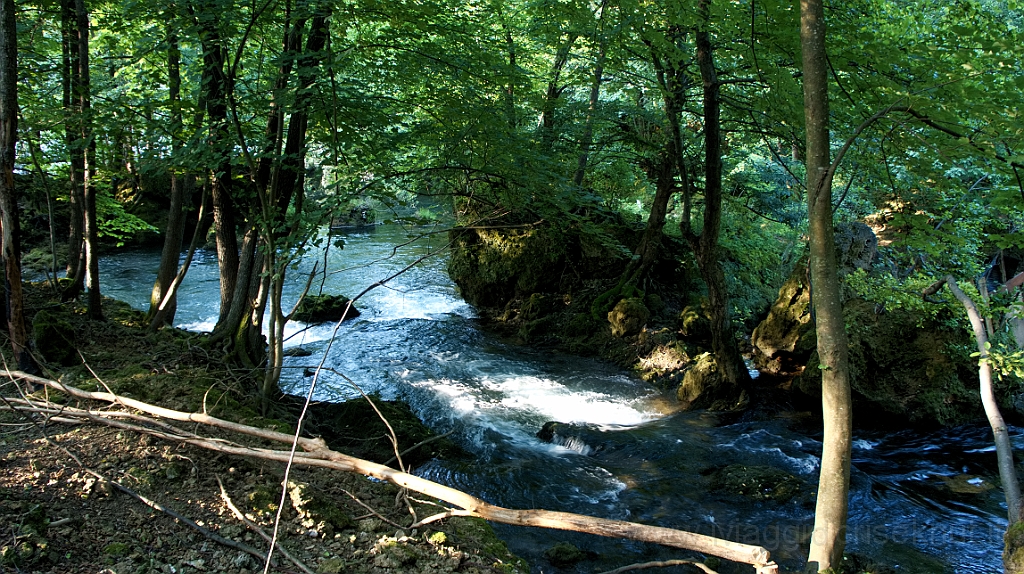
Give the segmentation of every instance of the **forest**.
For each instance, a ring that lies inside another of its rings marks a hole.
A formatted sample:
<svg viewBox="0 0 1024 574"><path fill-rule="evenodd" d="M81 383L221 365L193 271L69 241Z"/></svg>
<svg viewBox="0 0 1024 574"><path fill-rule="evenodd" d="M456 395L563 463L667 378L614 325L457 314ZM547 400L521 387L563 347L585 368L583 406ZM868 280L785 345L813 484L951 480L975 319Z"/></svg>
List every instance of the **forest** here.
<svg viewBox="0 0 1024 574"><path fill-rule="evenodd" d="M813 528L781 565L811 572L853 571L846 546L859 434L985 426L989 480L998 486L999 565L1006 572L1024 572L1024 529L1012 424L1024 421L1024 129L1020 95L1024 88L1024 8L1018 0L891 1L645 0L390 0L0 0L0 214L6 299L4 411L24 413L38 388L90 400L58 385L101 381L81 350L126 316L124 306L105 297L111 261L134 249L160 249L159 263L126 291L147 294L131 327L150 344L166 336L232 373L231 399L257 421L285 420L295 394L309 402L320 377L359 387L327 353L296 363L295 325L324 323L366 330L381 309L359 300L375 291L415 292L414 270L437 260L494 344L614 364L662 395L672 413L711 413L722 426L778 421L788 413L813 413L806 432L820 442L803 504ZM616 450L609 425L552 414L536 437L557 445L584 444L587 455ZM367 234L404 263L328 294L330 277L359 268ZM201 302L185 287L206 259L213 262L218 294ZM471 492L469 505L449 513L513 524L539 524L493 512ZM343 467L412 489L396 438L397 470ZM186 308L216 309L208 327L172 336ZM373 358L421 356L406 341L374 348ZM105 392L160 402L135 379ZM423 341L423 357L449 355L447 334ZM708 463L709 484L728 483L725 470ZM14 557L18 532L0 564L28 568ZM778 567L763 554L748 561L762 572ZM638 541L662 540L619 525ZM31 417L54 416L49 401ZM591 568L550 559L556 568ZM604 525L576 529L601 534Z"/></svg>

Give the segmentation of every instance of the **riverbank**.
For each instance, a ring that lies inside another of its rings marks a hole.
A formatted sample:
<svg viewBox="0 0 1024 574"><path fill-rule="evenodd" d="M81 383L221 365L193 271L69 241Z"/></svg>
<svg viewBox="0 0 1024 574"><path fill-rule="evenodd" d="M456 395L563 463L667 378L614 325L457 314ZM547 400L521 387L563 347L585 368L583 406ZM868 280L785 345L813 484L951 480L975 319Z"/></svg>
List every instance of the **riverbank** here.
<svg viewBox="0 0 1024 574"><path fill-rule="evenodd" d="M0 544L0 572L118 573L155 572L173 573L225 572L239 574L262 571L262 564L248 553L215 540L216 536L265 552L268 545L230 511L228 500L265 532L271 532L282 494L283 464L222 454L104 426L76 424L0 410L0 524L9 525ZM401 494L396 487L353 474L295 468L290 474L279 531L280 544L310 571L326 573L528 572L526 564L510 554L484 521L456 517L414 529L407 526L440 510ZM268 417L261 416L249 396L250 374L226 369L196 335L171 328L147 335L142 314L117 301L104 299L105 322L87 322L79 305L56 303L43 286L28 288L27 314L30 321L42 308L52 315L76 356L46 375L83 388L105 390L175 410L206 413L257 427L291 432L291 412L285 408ZM215 536L210 536L140 501L142 497L178 513ZM272 571L294 572L302 569L277 552ZM26 390L7 380L0 388L3 397L17 399ZM405 419L398 426L410 428L414 425ZM401 408L388 409L389 417ZM430 433L424 428L409 432Z"/></svg>

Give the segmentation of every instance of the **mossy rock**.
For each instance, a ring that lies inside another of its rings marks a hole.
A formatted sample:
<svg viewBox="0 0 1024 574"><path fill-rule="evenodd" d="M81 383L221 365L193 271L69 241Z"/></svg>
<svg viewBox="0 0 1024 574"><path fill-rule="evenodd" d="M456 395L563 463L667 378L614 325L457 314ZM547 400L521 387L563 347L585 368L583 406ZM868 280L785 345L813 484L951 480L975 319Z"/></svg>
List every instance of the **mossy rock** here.
<svg viewBox="0 0 1024 574"><path fill-rule="evenodd" d="M566 568L578 563L588 558L588 554L571 543L565 542L558 542L544 551L545 558L553 565L560 568Z"/></svg>
<svg viewBox="0 0 1024 574"><path fill-rule="evenodd" d="M280 498L279 493L266 486L260 485L247 495L248 507L255 512L266 515L272 515L277 511Z"/></svg>
<svg viewBox="0 0 1024 574"><path fill-rule="evenodd" d="M807 335L812 329L810 306L810 290L807 286L807 274L806 259L802 259L796 266L779 291L779 295L770 310L768 315L754 330L751 336L752 358L759 371L766 374L781 376L792 375L800 372L814 348L808 346Z"/></svg>
<svg viewBox="0 0 1024 574"><path fill-rule="evenodd" d="M529 572L530 568L526 561L510 552L506 543L497 536L489 523L480 518L458 517L448 521L450 538L447 542L456 546L461 545L481 549L483 554L494 561L491 567L497 572Z"/></svg>
<svg viewBox="0 0 1024 574"><path fill-rule="evenodd" d="M126 543L120 542L116 542L107 545L103 550L103 553L110 556L123 556L127 555L130 549L129 545Z"/></svg>
<svg viewBox="0 0 1024 574"><path fill-rule="evenodd" d="M78 363L78 356L75 331L66 313L61 310L49 310L45 309L37 312L32 320L32 326L35 349L39 356L47 363L64 366L71 366Z"/></svg>
<svg viewBox="0 0 1024 574"><path fill-rule="evenodd" d="M659 315L668 307L662 297L656 293L648 293L644 298L644 303L653 315Z"/></svg>
<svg viewBox="0 0 1024 574"><path fill-rule="evenodd" d="M1004 536L1004 551L1003 555L1004 571L1007 574L1024 574L1024 522L1017 522L1009 527Z"/></svg>
<svg viewBox="0 0 1024 574"><path fill-rule="evenodd" d="M381 419L381 414L387 420L397 437L400 452L435 437L434 433L414 414L406 403L399 401L386 401L372 395L373 407L364 397L340 403L318 403L311 405L305 426L310 433L321 436L333 448L354 456L380 463L388 463L395 455L390 436L390 430ZM415 466L436 457L455 458L463 456L464 452L450 440L443 438L426 443L412 451L402 455L404 464Z"/></svg>
<svg viewBox="0 0 1024 574"><path fill-rule="evenodd" d="M550 316L546 316L535 320L524 322L521 324L517 332L520 339L525 343L535 342L540 339L549 332L550 328L554 323L554 317Z"/></svg>
<svg viewBox="0 0 1024 574"><path fill-rule="evenodd" d="M346 297L338 295L316 295L303 298L291 319L308 323L338 322L344 316L346 321L359 317L360 313L354 306L349 307L350 300Z"/></svg>
<svg viewBox="0 0 1024 574"><path fill-rule="evenodd" d="M688 340L696 342L709 342L711 338L711 325L710 321L700 307L691 305L684 308L680 313L677 320L677 326L681 334Z"/></svg>
<svg viewBox="0 0 1024 574"><path fill-rule="evenodd" d="M713 470L710 474L711 489L740 495L758 501L765 501L786 502L801 491L802 482L793 475L782 470L768 466L751 466L736 464Z"/></svg>
<svg viewBox="0 0 1024 574"><path fill-rule="evenodd" d="M855 408L887 413L897 417L874 416L857 420L879 423L889 420L929 425L956 425L981 418L980 400L974 387L977 379L976 368L963 350L973 346L968 334L910 311L883 308L862 299L850 299L844 302L844 318L847 328L851 382ZM779 295L768 316L754 331L751 338L754 362L761 373L792 379L792 388L816 401L821 395L821 374L816 350L817 342L810 310L810 290L807 284L806 261L801 261L780 290ZM855 235L854 243L859 245L868 240Z"/></svg>
<svg viewBox="0 0 1024 574"><path fill-rule="evenodd" d="M554 296L538 293L533 293L520 305L519 318L526 321L534 321L543 318L557 309L557 302Z"/></svg>
<svg viewBox="0 0 1024 574"><path fill-rule="evenodd" d="M623 337L638 334L650 318L650 312L645 305L641 297L621 299L607 315L608 321L611 325L612 334L617 337Z"/></svg>
<svg viewBox="0 0 1024 574"><path fill-rule="evenodd" d="M471 305L488 308L500 308L510 301L528 297L533 293L567 293L576 290L588 280L618 277L626 267L640 234L635 229L621 221L607 221L597 225L583 220L566 226L546 224L518 226L526 221L533 221L531 213L528 219L518 219L513 215L502 221L513 226L502 228L455 229L451 233L452 247L448 265L449 275L459 288L464 299ZM592 212L583 217L595 217L598 213ZM675 266L666 264L665 269L675 270ZM613 219L618 215L609 212Z"/></svg>
<svg viewBox="0 0 1024 574"><path fill-rule="evenodd" d="M589 312L582 312L580 313L572 313L564 323L562 331L565 336L574 337L590 335L604 326L601 321L593 318Z"/></svg>
<svg viewBox="0 0 1024 574"><path fill-rule="evenodd" d="M68 250L66 242L61 242L56 247L56 255L50 251L49 247L37 247L32 249L27 253L23 254L21 261L23 270L38 273L52 273L54 261L61 262L67 260L67 254Z"/></svg>
<svg viewBox="0 0 1024 574"><path fill-rule="evenodd" d="M901 310L881 310L873 303L857 299L844 304L844 315L849 342L849 358L855 413L860 409L874 413L881 411L897 417L874 417L870 419L880 423L885 419L928 425L956 425L979 419L983 416L977 388L977 368L966 353L956 349L969 349L972 344L967 333L930 321L922 323L916 314ZM794 379L794 387L813 398L820 396L821 377L817 353L812 352L802 373ZM813 330L803 338L807 345L817 345Z"/></svg>
<svg viewBox="0 0 1024 574"><path fill-rule="evenodd" d="M739 408L744 403L745 394L728 382L722 374L713 355L705 353L698 357L686 371L676 393L680 406L684 410L705 409L724 411Z"/></svg>
<svg viewBox="0 0 1024 574"><path fill-rule="evenodd" d="M340 574L345 571L346 563L344 559L337 557L326 559L319 564L316 571L319 574Z"/></svg>

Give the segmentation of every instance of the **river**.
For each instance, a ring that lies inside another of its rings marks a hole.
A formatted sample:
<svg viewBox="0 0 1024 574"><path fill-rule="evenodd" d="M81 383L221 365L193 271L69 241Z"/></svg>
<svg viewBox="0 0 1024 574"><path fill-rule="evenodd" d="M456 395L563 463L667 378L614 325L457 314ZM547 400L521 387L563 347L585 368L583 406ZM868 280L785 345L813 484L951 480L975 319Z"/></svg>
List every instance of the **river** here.
<svg viewBox="0 0 1024 574"><path fill-rule="evenodd" d="M314 355L289 359L281 387L290 393L305 394L310 380L301 373L328 353L324 364L344 374L364 391L407 400L417 414L437 432L446 432L476 456L472 464L432 461L415 472L506 507L561 510L684 529L767 547L785 570L801 568L812 523L820 436L805 418L782 417L768 422L730 423L711 413L673 413L668 399L630 374L601 362L516 346L486 332L445 273L444 234L433 234L400 248L394 247L425 231L380 226L341 234L345 248L328 251L326 277L317 278L312 292L352 295L429 254L421 264L370 292L356 304L363 315L343 326L329 345L334 325L289 325L287 347L302 346ZM857 433L854 449L848 550L872 556L905 572L1001 573L1002 534L1006 525L1005 505L998 486L994 448L986 427L970 426L927 432ZM568 533L495 525L513 552L530 559L534 572L558 572L542 556L555 541L568 541L594 554L573 571L598 572L640 561L691 557L688 553L641 544ZM708 489L707 470L731 464L766 465L787 471L802 480L801 493L787 503L759 502ZM132 250L100 258L103 293L145 310L159 258L157 250ZM208 332L216 319L218 295L216 260L213 252L199 252L182 286L176 326ZM535 434L547 420L587 425L584 439L559 445L542 442ZM345 379L329 373L320 379L314 396L322 400L344 400L359 394ZM300 262L285 296L288 305L296 299L313 261L323 261L323 253ZM751 572L748 566L723 564L720 572ZM1024 446L1020 429L1012 429L1016 448Z"/></svg>

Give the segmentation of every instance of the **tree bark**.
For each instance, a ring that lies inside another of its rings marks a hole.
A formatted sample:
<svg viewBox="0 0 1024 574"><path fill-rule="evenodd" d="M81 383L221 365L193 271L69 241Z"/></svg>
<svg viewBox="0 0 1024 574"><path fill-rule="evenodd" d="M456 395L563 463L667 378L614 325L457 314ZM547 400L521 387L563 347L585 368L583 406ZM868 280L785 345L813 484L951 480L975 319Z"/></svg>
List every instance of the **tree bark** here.
<svg viewBox="0 0 1024 574"><path fill-rule="evenodd" d="M81 123L80 141L83 146L84 158L82 177L84 256L86 270L85 283L88 292L87 303L87 315L94 320L103 320L98 257L98 234L96 204L96 189L92 182L92 176L95 169L95 142L93 138L91 111L91 94L89 40L90 31L89 16L84 0L75 0L78 35L78 51L80 88L78 94Z"/></svg>
<svg viewBox="0 0 1024 574"><path fill-rule="evenodd" d="M558 103L564 88L561 84L561 75L568 60L570 51L578 36L574 34L569 34L564 43L559 48L554 60L545 92L540 118L538 123L541 137L542 147L546 152L550 152L554 144L556 123L555 115Z"/></svg>
<svg viewBox="0 0 1024 574"><path fill-rule="evenodd" d="M712 337L712 351L724 380L733 387L729 393L738 396L739 392L750 386L750 376L743 361L733 333L726 282L718 257L718 241L720 234L722 210L722 150L720 85L715 67L709 29L709 0L702 0L697 4L704 24L696 33L696 56L702 82L704 117L705 161L705 202L703 216L703 227L698 238L688 235L691 245L694 249L699 270L708 290L708 312Z"/></svg>
<svg viewBox="0 0 1024 574"><path fill-rule="evenodd" d="M170 203L166 228L160 262L151 294L148 317L151 321L163 307L161 321L167 324L173 324L176 307L176 298L173 293L164 304L164 299L176 277L184 234L186 193L188 187L188 176L181 174L174 164L179 160L174 157L170 171ZM166 15L168 19L167 43L169 108L171 117L171 138L172 156L176 156L181 150L181 139L179 133L183 126L180 95L181 80L180 71L180 53L177 32L177 21L173 11L168 11Z"/></svg>
<svg viewBox="0 0 1024 574"><path fill-rule="evenodd" d="M852 404L849 376L848 347L842 310L833 238L827 86L827 71L824 12L821 0L801 0L801 35L806 136L806 153L810 257L809 262L812 303L816 318L817 349L822 372L823 445L814 525L806 571L812 573L840 566L845 547L852 438Z"/></svg>
<svg viewBox="0 0 1024 574"><path fill-rule="evenodd" d="M69 213L68 258L65 273L69 281L62 290L61 298L65 301L73 299L83 291L85 278L84 235L84 190L83 185L85 166L85 143L81 141L81 123L83 119L79 95L82 91L79 39L81 32L78 26L75 0L61 0L62 53L62 77L65 135L65 141L69 156Z"/></svg>
<svg viewBox="0 0 1024 574"><path fill-rule="evenodd" d="M978 358L980 391L983 407L992 430L996 449L999 473L1008 509L1008 521L1010 528L1022 519L1022 497L1015 465L1012 444L1009 437L1008 428L1001 414L992 386L991 366L988 360L989 354L989 341L983 319L974 302L959 287L953 276L947 276L925 290L923 294L927 296L937 292L946 284L955 297L965 308L972 326L979 354Z"/></svg>
<svg viewBox="0 0 1024 574"><path fill-rule="evenodd" d="M604 65L607 48L607 38L604 32L604 19L608 1L602 0L600 7L600 13L598 17L598 53L596 58L589 99L588 111L580 144L580 149L577 168L573 180L573 184L576 188L581 186L586 173L593 137L593 126L600 101L600 92L603 81Z"/></svg>
<svg viewBox="0 0 1024 574"><path fill-rule="evenodd" d="M16 9L14 0L0 0L0 226L2 230L2 252L6 298L6 322L14 356L20 370L34 372L36 368L28 348L29 340L24 317L24 302L20 261L20 232L17 196L13 175L17 134L17 52Z"/></svg>
<svg viewBox="0 0 1024 574"><path fill-rule="evenodd" d="M204 62L203 83L209 126L208 138L217 158L210 181L210 188L213 207L220 285L220 309L216 332L220 329L229 312L237 281L239 259L236 216L231 190L232 166L230 156L231 140L228 127L228 93L231 88L225 70L225 57L216 14L210 13L215 7L205 7L195 15L197 21Z"/></svg>
<svg viewBox="0 0 1024 574"><path fill-rule="evenodd" d="M263 345L262 324L265 306L270 303L269 348L269 359L262 387L262 396L269 401L277 389L283 360L283 329L287 319L281 307L284 280L291 257L289 253L302 217L303 191L307 128L312 88L321 62L329 31L328 19L330 12L323 5L315 8L305 49L298 59L295 99L291 111L284 153L278 165L272 191L265 203L273 208L263 216L272 224L265 232L268 254L260 259L267 267L267 277L263 278L253 307L257 312L252 315L252 327L246 331L251 339L255 337ZM283 219L290 205L294 207L294 222L288 223Z"/></svg>

